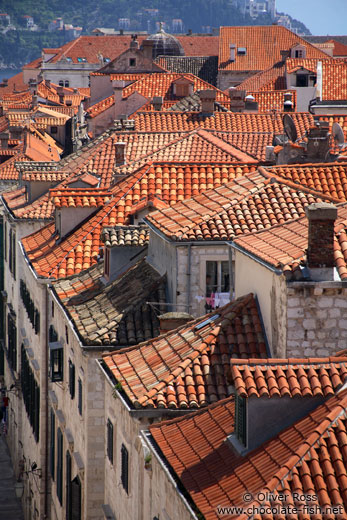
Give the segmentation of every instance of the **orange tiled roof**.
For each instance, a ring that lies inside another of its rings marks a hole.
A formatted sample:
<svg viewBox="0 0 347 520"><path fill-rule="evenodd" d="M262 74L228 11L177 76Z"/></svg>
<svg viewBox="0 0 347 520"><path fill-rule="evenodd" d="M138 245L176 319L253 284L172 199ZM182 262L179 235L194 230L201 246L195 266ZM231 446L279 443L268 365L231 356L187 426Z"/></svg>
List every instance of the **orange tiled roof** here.
<svg viewBox="0 0 347 520"><path fill-rule="evenodd" d="M65 180L69 174L66 172L57 170L55 171L33 171L27 172L22 174L22 181L39 182L61 182Z"/></svg>
<svg viewBox="0 0 347 520"><path fill-rule="evenodd" d="M347 357L330 358L281 359L256 360L240 361L233 359L230 367L232 380L237 393L243 397L305 397L320 396L327 397L335 394L338 389L343 385L347 377Z"/></svg>
<svg viewBox="0 0 347 520"><path fill-rule="evenodd" d="M285 61L280 62L275 64L271 67L254 75L240 83L235 89L241 90L252 91L283 90L287 88L285 75L286 71L285 66Z"/></svg>
<svg viewBox="0 0 347 520"><path fill-rule="evenodd" d="M230 394L227 376L230 360L239 354L243 357L250 351L254 351L257 357L265 357L266 349L256 302L251 294L220 308L215 313L201 317L155 339L128 349L123 349L103 356L103 360L135 408L149 407L162 408L197 408L224 398ZM139 372L138 366L143 367Z"/></svg>
<svg viewBox="0 0 347 520"><path fill-rule="evenodd" d="M263 169L264 174L258 171L251 173L215 189L207 190L193 198L179 203L169 208L160 209L146 217L147 221L172 240L182 241L207 240L215 240L220 241L231 240L236 236L254 232L304 216L306 206L313 203L322 201L319 193L305 189L283 179L268 176Z"/></svg>
<svg viewBox="0 0 347 520"><path fill-rule="evenodd" d="M289 51L292 47L298 44L306 46L306 56L309 58L326 58L327 55L285 27L277 25L269 26L226 27L220 27L219 64L219 69L223 70L246 71L259 71L267 69L282 60L281 53L282 50ZM234 62L230 62L230 44L236 45L236 58ZM246 47L246 55L237 55L237 49L240 47Z"/></svg>
<svg viewBox="0 0 347 520"><path fill-rule="evenodd" d="M283 113L272 114L219 112L215 112L213 116L206 116L200 113L194 112L163 112L139 112L134 115L135 125L135 130L140 131L146 131L149 127L152 132L172 132L192 130L197 127L208 129L213 129L222 132L273 132L277 134L284 134L282 119ZM303 113L293 113L292 116L299 136L302 136L309 128L313 126L313 118L311 114L305 112Z"/></svg>
<svg viewBox="0 0 347 520"><path fill-rule="evenodd" d="M304 217L294 221L280 225L274 226L270 230L261 231L252 235L246 235L233 240L237 247L249 252L272 266L283 271L289 280L295 273L296 279L303 278L300 268L301 265L305 265L306 259L306 252L308 241L308 220ZM347 223L347 209L346 204L338 205L338 218L335 224L334 251L335 265L341 280L347 279L347 237L346 233Z"/></svg>
<svg viewBox="0 0 347 520"><path fill-rule="evenodd" d="M76 189L72 188L54 188L49 190L49 195L53 202L54 206L58 208L67 207L102 207L110 200L111 196L108 190L95 188L92 189L88 188L80 188Z"/></svg>
<svg viewBox="0 0 347 520"><path fill-rule="evenodd" d="M34 268L39 276L47 276L59 278L74 274L94 264L99 253L101 228L105 226L120 224L128 224L130 212L144 199L148 200L153 196L160 198L168 205L172 205L179 200L183 200L206 189L219 186L256 168L251 165L208 165L190 163L186 164L171 164L143 165L131 176L116 184L112 190L114 198L92 218L66 239L57 244L53 225L42 229L23 239L23 245Z"/></svg>
<svg viewBox="0 0 347 520"><path fill-rule="evenodd" d="M264 91L260 91L256 92L252 91L247 91L247 95L252 95L255 99L258 104L259 112L263 112L279 111L283 111L285 96L288 93L292 94L292 100L295 110L296 104L296 98L297 100L296 90L268 90Z"/></svg>
<svg viewBox="0 0 347 520"><path fill-rule="evenodd" d="M0 99L2 99L5 95L12 94L18 92L22 92L27 90L28 89L28 85L24 83L23 74L23 72L21 72L9 78L8 79L8 83L6 87L4 87L0 88Z"/></svg>
<svg viewBox="0 0 347 520"><path fill-rule="evenodd" d="M257 498L263 494L290 497L287 501L274 498L268 501L247 503L247 507L254 505L282 506L284 511L280 516L270 514L265 517L269 520L295 520L314 517L307 515L286 514L289 505L295 506L292 501L293 493L318 496L316 504L324 508L332 504L342 505L341 519L347 515L346 478L345 474L346 424L345 411L347 404L346 392L344 391L330 399L300 420L245 456L238 455L231 447L226 437L234 431L234 400L230 398L189 415L150 426L150 433L166 462L171 468L206 520L220 520L216 506L238 506L245 509L244 493L248 493ZM264 520L265 516L257 514L253 515L241 514L232 517L241 520ZM315 515L316 519L330 516ZM339 518L332 514L330 518Z"/></svg>
<svg viewBox="0 0 347 520"><path fill-rule="evenodd" d="M333 39L329 40L325 43L332 43L334 44L333 55L338 57L342 57L346 56L347 58L347 45L345 45L340 42Z"/></svg>

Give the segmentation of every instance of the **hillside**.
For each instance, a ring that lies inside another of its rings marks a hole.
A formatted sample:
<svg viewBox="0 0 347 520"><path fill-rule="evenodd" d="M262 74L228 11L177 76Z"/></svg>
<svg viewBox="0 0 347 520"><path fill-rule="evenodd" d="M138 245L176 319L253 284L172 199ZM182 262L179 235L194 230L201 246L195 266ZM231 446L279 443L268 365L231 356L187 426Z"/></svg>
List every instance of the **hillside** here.
<svg viewBox="0 0 347 520"><path fill-rule="evenodd" d="M49 24L58 17L62 17L65 24L70 24L84 28L82 34L90 34L95 27L106 27L119 29L119 18L127 19L127 29L134 31L146 30L150 32L156 32L156 22L164 20L167 32L181 32L174 30L173 20L183 20L182 32L186 32L190 29L194 32L200 32L209 31L222 25L266 25L271 24L271 17L265 14L260 16L255 20L241 13L235 6L235 0L101 0L42 0L38 2L34 0L1 0L1 12L7 12L11 17L11 24L15 26L18 30L9 30L1 35L0 44L0 68L18 68L38 57L43 47L53 47L60 46L71 39L71 35L62 31L48 31ZM38 31L23 30L23 15L30 15L39 27Z"/></svg>

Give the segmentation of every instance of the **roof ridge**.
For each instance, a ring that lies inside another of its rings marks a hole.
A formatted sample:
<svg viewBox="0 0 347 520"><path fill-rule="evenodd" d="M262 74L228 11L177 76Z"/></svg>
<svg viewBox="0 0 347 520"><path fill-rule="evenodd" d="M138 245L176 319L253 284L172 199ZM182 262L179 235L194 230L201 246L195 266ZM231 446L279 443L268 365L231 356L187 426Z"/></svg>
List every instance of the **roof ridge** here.
<svg viewBox="0 0 347 520"><path fill-rule="evenodd" d="M234 156L236 155L238 159L243 160L241 161L247 162L244 160L248 157L252 160L248 163L259 163L259 161L254 157L247 152L244 152L234 145L232 145L215 135L207 133L204 128L198 127L196 130L197 135L198 135L212 144L216 146L222 150Z"/></svg>

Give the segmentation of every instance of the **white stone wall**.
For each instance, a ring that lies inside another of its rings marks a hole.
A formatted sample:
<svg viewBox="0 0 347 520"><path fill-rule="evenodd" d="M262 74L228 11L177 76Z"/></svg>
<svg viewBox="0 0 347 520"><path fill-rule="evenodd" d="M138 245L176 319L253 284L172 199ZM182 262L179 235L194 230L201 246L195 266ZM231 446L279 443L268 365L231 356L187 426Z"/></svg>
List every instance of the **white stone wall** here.
<svg viewBox="0 0 347 520"><path fill-rule="evenodd" d="M311 287L304 284L297 284L287 288L287 357L319 357L332 356L338 351L347 348L347 289L334 285L329 286L318 283Z"/></svg>

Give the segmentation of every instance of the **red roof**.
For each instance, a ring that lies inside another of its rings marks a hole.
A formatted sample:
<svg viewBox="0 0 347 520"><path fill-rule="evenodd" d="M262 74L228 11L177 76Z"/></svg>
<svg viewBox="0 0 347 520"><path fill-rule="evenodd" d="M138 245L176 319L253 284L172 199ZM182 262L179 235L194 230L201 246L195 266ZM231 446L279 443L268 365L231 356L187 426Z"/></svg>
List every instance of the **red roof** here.
<svg viewBox="0 0 347 520"><path fill-rule="evenodd" d="M254 352L255 357L266 357L266 347L256 303L252 294L238 299L219 309L214 313L201 317L159 337L136 346L119 350L103 356L103 360L135 408L149 407L162 408L197 408L224 398L230 394L230 387L228 378L229 364L233 357L247 357L250 352Z"/></svg>
<svg viewBox="0 0 347 520"><path fill-rule="evenodd" d="M346 433L346 423L345 412L347 405L346 390L330 399L299 421L245 456L238 455L232 448L227 438L234 430L234 400L230 398L188 416L155 424L150 427L150 432L155 444L155 448L159 447L166 462L171 468L206 520L220 520L221 516L217 514L217 506L237 506L241 508L260 505L283 506L284 512L292 502L293 493L318 496L316 504L324 508L332 504L342 506L341 516L330 515L330 518L345 518L347 514L347 481L345 469ZM283 513L275 515L230 515L225 518L264 520L294 520L314 518L329 518L329 516L292 515ZM261 493L271 493L276 496L281 494L290 497L289 502L274 499L248 503L243 500L244 493L249 493L251 497L262 497Z"/></svg>
<svg viewBox="0 0 347 520"><path fill-rule="evenodd" d="M285 27L278 25L271 25L269 26L222 27L221 26L220 31L219 62L219 69L223 70L244 71L259 71L267 69L271 67L282 60L281 51L288 51L294 46L298 44L305 46L306 50L306 56L309 58L326 58L327 55ZM230 61L230 44L236 44L234 63ZM246 49L246 55L239 55L236 50L242 47Z"/></svg>

